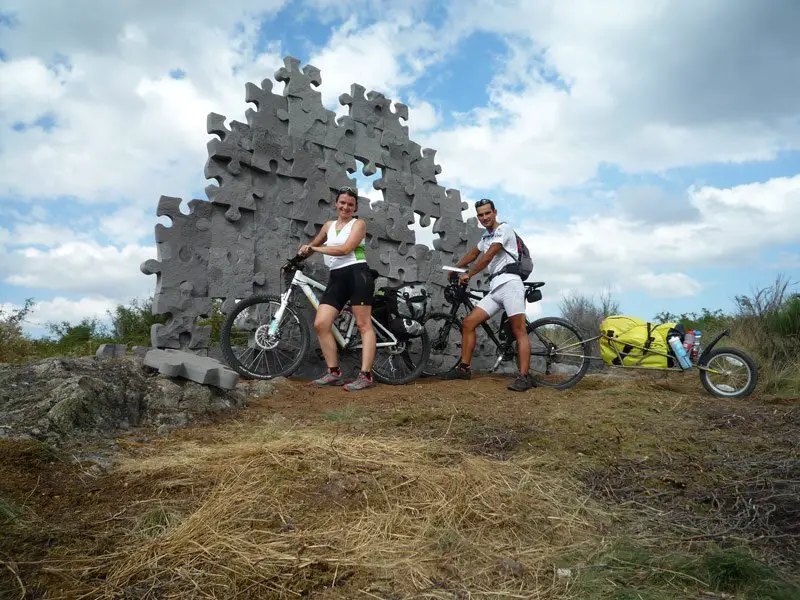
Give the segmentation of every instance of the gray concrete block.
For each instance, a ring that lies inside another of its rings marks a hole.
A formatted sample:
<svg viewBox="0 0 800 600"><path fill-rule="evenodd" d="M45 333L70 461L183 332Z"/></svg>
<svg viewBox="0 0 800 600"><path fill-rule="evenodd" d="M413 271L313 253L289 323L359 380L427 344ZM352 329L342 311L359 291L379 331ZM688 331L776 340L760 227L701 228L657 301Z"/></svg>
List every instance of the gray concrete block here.
<svg viewBox="0 0 800 600"><path fill-rule="evenodd" d="M159 371L162 375L187 379L201 384L210 385L224 389L233 389L237 384L239 377L237 373L215 359L175 350L152 349L144 356L144 364Z"/></svg>
<svg viewBox="0 0 800 600"><path fill-rule="evenodd" d="M101 344L98 348L95 354L96 357L109 357L113 358L124 357L127 352L127 344Z"/></svg>

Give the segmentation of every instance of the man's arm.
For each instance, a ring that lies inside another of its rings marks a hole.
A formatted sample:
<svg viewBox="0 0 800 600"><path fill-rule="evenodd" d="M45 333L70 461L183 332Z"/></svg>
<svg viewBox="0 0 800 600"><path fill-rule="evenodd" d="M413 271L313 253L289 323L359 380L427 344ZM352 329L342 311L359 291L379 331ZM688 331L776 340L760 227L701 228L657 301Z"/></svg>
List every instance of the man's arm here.
<svg viewBox="0 0 800 600"><path fill-rule="evenodd" d="M477 247L473 247L457 262L455 266L461 268L465 267L471 263L479 256L480 252Z"/></svg>
<svg viewBox="0 0 800 600"><path fill-rule="evenodd" d="M464 275L469 278L474 276L487 267L496 254L504 250L501 243L492 243L486 251Z"/></svg>

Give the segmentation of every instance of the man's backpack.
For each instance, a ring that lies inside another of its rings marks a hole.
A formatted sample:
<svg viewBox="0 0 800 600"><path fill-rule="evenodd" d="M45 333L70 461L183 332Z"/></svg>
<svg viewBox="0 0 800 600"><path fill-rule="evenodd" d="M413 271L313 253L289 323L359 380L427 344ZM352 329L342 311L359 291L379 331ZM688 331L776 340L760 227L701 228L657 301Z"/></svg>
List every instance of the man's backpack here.
<svg viewBox="0 0 800 600"><path fill-rule="evenodd" d="M515 259L516 262L503 268L498 274L503 273L509 273L519 275L524 282L529 277L533 269L533 261L529 250L520 236L515 233L517 248L517 255L515 258L503 245L502 249Z"/></svg>

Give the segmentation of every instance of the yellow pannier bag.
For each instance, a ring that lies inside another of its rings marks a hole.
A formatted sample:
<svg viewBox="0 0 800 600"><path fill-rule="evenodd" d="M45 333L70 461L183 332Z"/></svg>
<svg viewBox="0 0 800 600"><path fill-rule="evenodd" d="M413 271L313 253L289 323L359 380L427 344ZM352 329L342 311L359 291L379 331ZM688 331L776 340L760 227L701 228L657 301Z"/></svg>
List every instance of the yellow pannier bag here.
<svg viewBox="0 0 800 600"><path fill-rule="evenodd" d="M611 316L603 320L600 326L600 332L601 336L599 340L602 358L606 364L613 365L633 366L653 368L667 368L675 365L675 360L666 339L669 330L677 325L677 323L653 324L637 318L628 316Z"/></svg>

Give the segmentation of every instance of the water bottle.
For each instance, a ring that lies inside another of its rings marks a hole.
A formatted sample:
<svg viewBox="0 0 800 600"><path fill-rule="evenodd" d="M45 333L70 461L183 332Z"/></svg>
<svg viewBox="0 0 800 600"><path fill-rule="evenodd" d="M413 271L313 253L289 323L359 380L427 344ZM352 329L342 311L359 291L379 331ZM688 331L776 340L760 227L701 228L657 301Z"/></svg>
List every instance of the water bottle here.
<svg viewBox="0 0 800 600"><path fill-rule="evenodd" d="M687 353L691 353L692 349L693 349L695 336L694 330L689 330L684 337L683 343L685 350L686 348Z"/></svg>
<svg viewBox="0 0 800 600"><path fill-rule="evenodd" d="M678 335L673 335L668 338L668 342L678 360L679 364L682 369L686 369L690 368L692 364L686 351Z"/></svg>
<svg viewBox="0 0 800 600"><path fill-rule="evenodd" d="M699 356L701 348L701 340L702 332L698 330L694 330L695 336L693 347L691 354L691 358L693 362L696 362Z"/></svg>

